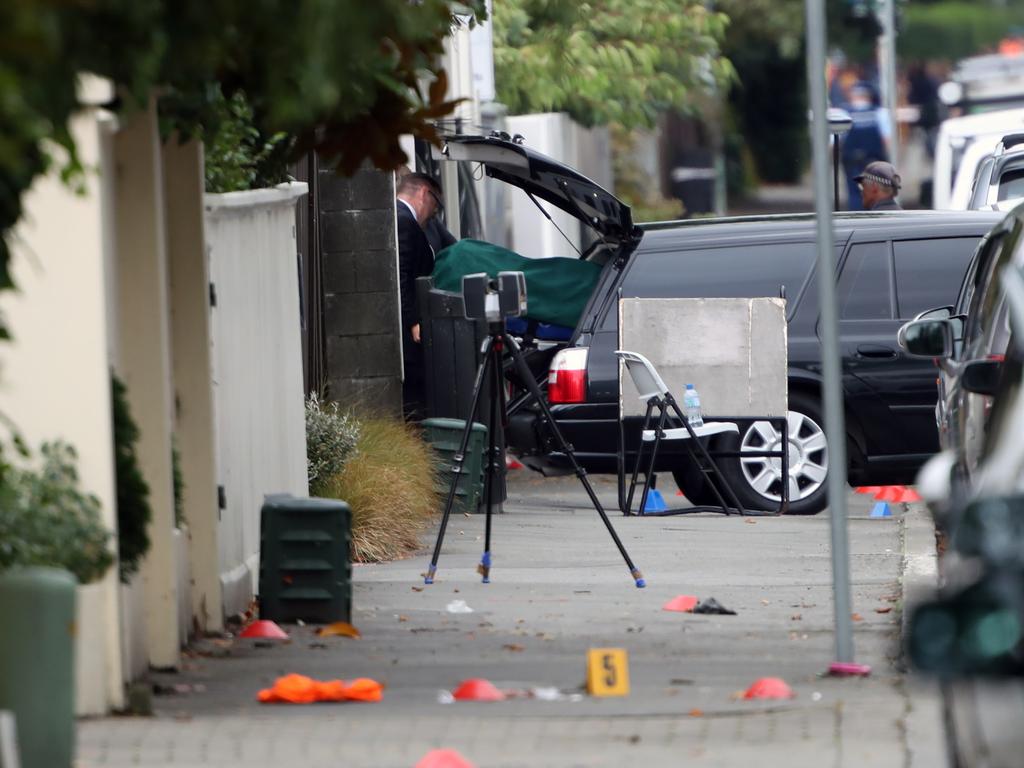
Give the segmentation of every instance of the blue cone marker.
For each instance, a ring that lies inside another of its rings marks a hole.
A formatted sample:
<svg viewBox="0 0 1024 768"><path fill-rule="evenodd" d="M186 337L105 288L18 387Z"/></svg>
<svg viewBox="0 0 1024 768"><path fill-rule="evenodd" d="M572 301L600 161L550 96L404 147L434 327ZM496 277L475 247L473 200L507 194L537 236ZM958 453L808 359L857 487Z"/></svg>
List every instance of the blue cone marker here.
<svg viewBox="0 0 1024 768"><path fill-rule="evenodd" d="M482 576L482 583L490 583L489 574L491 563L491 554L489 551L485 551L482 556L481 562L478 571Z"/></svg>

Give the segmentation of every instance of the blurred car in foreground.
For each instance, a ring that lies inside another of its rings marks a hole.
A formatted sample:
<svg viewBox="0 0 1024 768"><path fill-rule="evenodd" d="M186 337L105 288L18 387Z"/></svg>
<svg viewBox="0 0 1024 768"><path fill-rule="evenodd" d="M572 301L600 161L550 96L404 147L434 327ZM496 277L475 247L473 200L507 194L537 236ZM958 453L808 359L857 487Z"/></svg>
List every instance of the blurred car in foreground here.
<svg viewBox="0 0 1024 768"><path fill-rule="evenodd" d="M1024 371L1024 244L1020 239L1022 206L1009 215L988 237L979 250L979 264L964 283L976 282L966 317L916 320L901 330L901 343L915 349L951 352L958 343L960 356L953 385L965 400L978 399L945 452L925 466L919 486L932 500L937 519L949 544L940 559L940 587L936 599L913 608L907 640L908 655L919 669L942 680L950 762L955 768L1008 768L1021 765L1024 748L1024 569ZM1004 354L989 354L980 339L995 337L996 328L1005 333ZM959 341L953 333L958 320L966 331ZM935 504L941 496L950 501Z"/></svg>

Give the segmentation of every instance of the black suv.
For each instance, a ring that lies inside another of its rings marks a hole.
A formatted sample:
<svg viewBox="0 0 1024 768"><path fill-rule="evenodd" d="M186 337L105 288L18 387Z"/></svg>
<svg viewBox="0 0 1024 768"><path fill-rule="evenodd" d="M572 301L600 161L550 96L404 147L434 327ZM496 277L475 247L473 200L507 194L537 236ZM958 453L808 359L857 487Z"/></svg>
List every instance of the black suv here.
<svg viewBox="0 0 1024 768"><path fill-rule="evenodd" d="M441 154L448 159L480 164L489 177L520 188L532 197L573 215L586 227L592 243L580 256L603 267L597 285L568 341L528 342L529 363L539 378L547 378L548 399L559 425L588 471L614 473L619 468L618 363L613 353L618 343L618 297L786 297L789 328L790 475L782 479L778 461L750 456L723 463L745 507L774 509L784 481L789 483L792 513L814 513L824 508L828 453L821 426L820 380L814 215L687 221L634 226L629 208L600 186L565 165L530 149L520 137L447 136ZM937 448L935 421L936 372L931 362L906 356L896 344L899 325L926 309L953 304L977 241L1001 218L997 212L872 212L835 216L841 339L851 482L876 484L912 482L917 469ZM558 450L535 405L513 397L506 442L529 466L546 472L566 470L569 461ZM671 471L690 500L703 504L711 495L701 476L669 442L660 453L657 471ZM766 422L741 423L739 449L753 452L780 445L783 439ZM631 467L639 437L639 419L629 419L623 427L626 465Z"/></svg>
<svg viewBox="0 0 1024 768"><path fill-rule="evenodd" d="M553 356L548 379L549 400L556 418L584 467L593 472L617 472L618 447L618 365L613 353L619 343L617 298L734 297L782 296L787 299L789 370L790 513L814 514L825 507L828 454L823 431L814 216L810 214L647 224L635 252L609 261L569 346ZM926 309L953 303L977 242L1001 217L991 212L900 212L880 214L838 214L835 219L840 334L851 484L912 483L919 466L938 449L935 424L936 372L933 363L905 355L895 341L899 325ZM752 457L724 463L745 507L767 509L777 505L783 480L778 460ZM535 410L526 408L512 415L508 443L530 467L551 473L567 466ZM672 453L667 444L656 469L671 472L688 498L697 503L709 501L710 491L682 453ZM753 451L779 446L782 438L768 423L741 424L739 449ZM637 423L626 423L626 466L631 466L639 431Z"/></svg>

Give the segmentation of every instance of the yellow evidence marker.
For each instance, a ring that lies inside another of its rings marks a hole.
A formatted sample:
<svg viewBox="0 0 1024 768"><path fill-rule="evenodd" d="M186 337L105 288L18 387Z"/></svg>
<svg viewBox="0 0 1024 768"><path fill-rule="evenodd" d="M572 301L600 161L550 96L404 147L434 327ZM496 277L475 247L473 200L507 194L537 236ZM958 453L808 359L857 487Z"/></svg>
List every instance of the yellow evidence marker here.
<svg viewBox="0 0 1024 768"><path fill-rule="evenodd" d="M626 650L617 648L595 648L588 650L587 661L587 690L589 695L597 697L625 696L629 694L629 678L627 654Z"/></svg>

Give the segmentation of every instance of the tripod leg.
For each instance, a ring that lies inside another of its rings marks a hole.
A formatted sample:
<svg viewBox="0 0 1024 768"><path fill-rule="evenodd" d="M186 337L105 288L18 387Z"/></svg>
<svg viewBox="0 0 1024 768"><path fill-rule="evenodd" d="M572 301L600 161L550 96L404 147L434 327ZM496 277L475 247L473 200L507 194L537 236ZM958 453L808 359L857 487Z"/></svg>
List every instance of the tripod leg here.
<svg viewBox="0 0 1024 768"><path fill-rule="evenodd" d="M499 470L498 461L497 433L499 414L504 412L504 404L498 400L502 397L501 341L492 345L491 357L490 400L488 427L488 445L486 457L486 467L484 489L486 508L484 549L478 571L482 577L482 583L490 583L489 573L492 562L491 557L491 540L493 509L493 496L496 475Z"/></svg>
<svg viewBox="0 0 1024 768"><path fill-rule="evenodd" d="M634 564L617 534L587 477L586 472L579 464L572 449L562 435L546 401L531 373L514 338L503 332L502 336L511 353L514 363L521 378L540 408L559 445L570 460L594 507L598 513L625 562L638 588L646 587L646 583L640 571Z"/></svg>
<svg viewBox="0 0 1024 768"><path fill-rule="evenodd" d="M472 431L473 419L477 409L483 384L490 362L490 352L494 342L494 337L488 337L482 346L483 360L478 369L472 394L471 404L466 420L459 449L454 458L453 474L435 546L430 564L424 578L424 584L433 584L434 578L445 533L452 509L459 479L462 473L462 467Z"/></svg>

